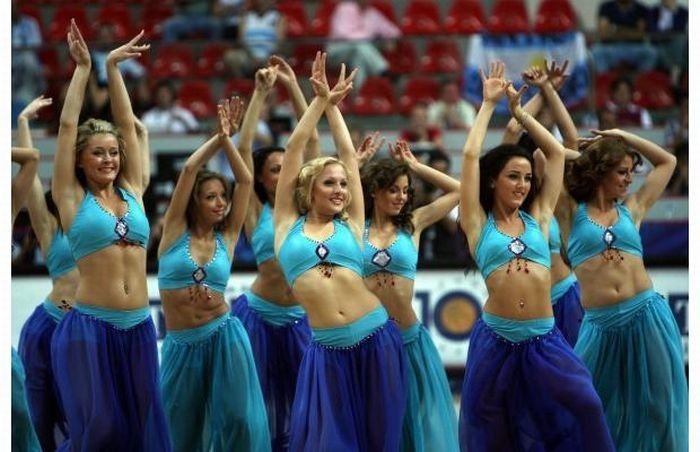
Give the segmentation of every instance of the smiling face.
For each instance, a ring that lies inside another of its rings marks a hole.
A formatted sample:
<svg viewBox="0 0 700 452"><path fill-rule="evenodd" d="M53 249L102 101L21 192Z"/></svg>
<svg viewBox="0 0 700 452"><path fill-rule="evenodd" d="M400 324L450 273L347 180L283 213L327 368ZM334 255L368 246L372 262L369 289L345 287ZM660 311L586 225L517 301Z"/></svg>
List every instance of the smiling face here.
<svg viewBox="0 0 700 452"><path fill-rule="evenodd" d="M627 155L612 170L605 175L600 184L599 189L602 190L603 194L606 199L621 199L626 196L628 188L632 181L633 167L633 158Z"/></svg>
<svg viewBox="0 0 700 452"><path fill-rule="evenodd" d="M334 216L341 213L345 209L348 198L348 184L346 172L342 166L338 164L328 164L323 169L313 182L311 194L311 202L312 210L322 215L327 215Z"/></svg>
<svg viewBox="0 0 700 452"><path fill-rule="evenodd" d="M388 188L375 190L373 194L375 212L390 216L395 216L399 214L408 200L409 188L410 188L408 176L404 174L397 177Z"/></svg>
<svg viewBox="0 0 700 452"><path fill-rule="evenodd" d="M517 156L510 159L499 173L496 179L492 181L491 186L494 191L494 203L512 209L520 208L530 191L533 176L531 163L525 158Z"/></svg>
<svg viewBox="0 0 700 452"><path fill-rule="evenodd" d="M77 167L83 171L87 180L97 185L106 185L115 181L119 173L121 163L118 140L113 134L107 133L98 133L89 138L84 148L79 153L77 160Z"/></svg>
<svg viewBox="0 0 700 452"><path fill-rule="evenodd" d="M210 178L201 183L198 193L196 195L196 206L197 218L201 223L214 225L222 221L225 215L228 202L226 189L223 183L217 178Z"/></svg>

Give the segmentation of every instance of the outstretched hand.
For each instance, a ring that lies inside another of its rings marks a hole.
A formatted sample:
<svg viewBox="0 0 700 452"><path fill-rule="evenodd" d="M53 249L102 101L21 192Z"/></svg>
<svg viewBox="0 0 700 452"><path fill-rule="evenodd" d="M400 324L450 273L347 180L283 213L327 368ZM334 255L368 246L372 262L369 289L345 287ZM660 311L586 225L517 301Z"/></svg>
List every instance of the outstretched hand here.
<svg viewBox="0 0 700 452"><path fill-rule="evenodd" d="M139 57L142 53L150 48L150 44L137 44L144 34L142 29L135 37L125 44L111 51L108 55L106 60L108 64L115 64L130 58Z"/></svg>
<svg viewBox="0 0 700 452"><path fill-rule="evenodd" d="M297 82L296 75L291 67L286 60L281 57L277 55L272 55L268 60L268 66L277 66L278 68L277 79L281 82L286 85L291 85Z"/></svg>
<svg viewBox="0 0 700 452"><path fill-rule="evenodd" d="M565 60L561 66L557 66L556 62L552 61L550 67L545 59L545 72L553 87L558 91L564 83L568 77L566 70L569 64L569 60Z"/></svg>
<svg viewBox="0 0 700 452"><path fill-rule="evenodd" d="M86 43L80 32L74 19L71 19L70 27L67 36L67 41L69 48L69 52L74 62L79 66L89 66L91 63L91 57Z"/></svg>
<svg viewBox="0 0 700 452"><path fill-rule="evenodd" d="M485 76L483 70L480 68L480 73L483 89L482 87L483 100L495 103L502 97L505 92L509 82L504 78L505 68L505 64L500 61L495 61L490 64L488 77Z"/></svg>
<svg viewBox="0 0 700 452"><path fill-rule="evenodd" d="M217 110L219 121L219 128L221 133L229 137L238 132L242 118L244 114L244 102L237 96L233 96L229 99L222 99L217 106Z"/></svg>
<svg viewBox="0 0 700 452"><path fill-rule="evenodd" d="M44 98L43 94L38 97L34 99L23 109L19 115L20 118L33 119L37 118L39 109L40 110L43 108L52 104L52 98Z"/></svg>
<svg viewBox="0 0 700 452"><path fill-rule="evenodd" d="M389 152L391 157L395 160L406 163L412 168L419 162L412 152L407 142L403 140L398 140L394 145L389 144Z"/></svg>
<svg viewBox="0 0 700 452"><path fill-rule="evenodd" d="M513 117L517 117L515 116L522 111L521 101L523 94L527 89L529 85L523 85L520 89L516 91L512 83L509 83L506 89L506 93L508 100L509 108Z"/></svg>
<svg viewBox="0 0 700 452"><path fill-rule="evenodd" d="M546 72L538 66L532 66L522 73L522 79L526 84L541 87L548 81L548 77Z"/></svg>
<svg viewBox="0 0 700 452"><path fill-rule="evenodd" d="M385 142L385 138L380 136L378 130L372 134L365 137L359 148L356 151L356 158L360 167L367 163L381 148Z"/></svg>
<svg viewBox="0 0 700 452"><path fill-rule="evenodd" d="M330 92L329 99L330 104L334 105L338 105L346 96L353 88L352 81L355 77L357 73L358 69L357 68L352 71L349 76L345 76L346 69L345 64L341 64L341 68L339 77L337 82L333 88Z"/></svg>

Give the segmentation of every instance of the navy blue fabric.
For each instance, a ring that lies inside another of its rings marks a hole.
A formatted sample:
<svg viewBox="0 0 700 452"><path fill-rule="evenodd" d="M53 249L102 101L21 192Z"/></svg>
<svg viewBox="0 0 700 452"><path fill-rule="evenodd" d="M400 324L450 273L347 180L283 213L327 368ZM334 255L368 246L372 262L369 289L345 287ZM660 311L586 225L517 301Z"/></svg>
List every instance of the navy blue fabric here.
<svg viewBox="0 0 700 452"><path fill-rule="evenodd" d="M584 310L580 300L580 285L578 281L574 281L566 292L556 300L552 300L553 305L552 307L555 320L555 324L569 344L574 347L577 341L580 327L584 316Z"/></svg>

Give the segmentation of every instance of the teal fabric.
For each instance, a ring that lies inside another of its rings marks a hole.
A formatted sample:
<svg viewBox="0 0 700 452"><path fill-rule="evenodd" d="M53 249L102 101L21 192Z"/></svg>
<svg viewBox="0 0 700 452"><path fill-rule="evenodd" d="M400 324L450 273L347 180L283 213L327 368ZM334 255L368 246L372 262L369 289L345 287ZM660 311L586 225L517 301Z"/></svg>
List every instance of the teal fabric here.
<svg viewBox="0 0 700 452"><path fill-rule="evenodd" d="M559 225L557 220L555 216L552 216L550 223L549 230L549 243L550 253L555 254L560 254L561 250L561 234Z"/></svg>
<svg viewBox="0 0 700 452"><path fill-rule="evenodd" d="M16 350L12 348L11 366L12 374L11 388L12 404L11 420L12 426L12 451L31 452L41 452L41 448L30 417L25 386L26 376L22 362Z"/></svg>
<svg viewBox="0 0 700 452"><path fill-rule="evenodd" d="M256 261L258 265L275 258L274 249L274 233L272 213L272 209L269 203L265 203L262 208L257 224L250 238L250 244L254 253Z"/></svg>
<svg viewBox="0 0 700 452"><path fill-rule="evenodd" d="M551 331L555 324L554 317L541 318L528 320L513 320L483 312L482 317L483 321L495 332L500 336L511 342L516 343L546 334Z"/></svg>
<svg viewBox="0 0 700 452"><path fill-rule="evenodd" d="M427 330L420 322L416 323L401 332L407 359L407 407L402 428L400 451L430 452L434 451L459 452L457 418L452 396L443 364L439 354Z"/></svg>
<svg viewBox="0 0 700 452"><path fill-rule="evenodd" d="M64 274L74 269L76 265L68 239L62 231L57 229L52 240L47 253L46 266L50 277L55 280Z"/></svg>
<svg viewBox="0 0 700 452"><path fill-rule="evenodd" d="M552 304L555 304L558 299L567 292L570 287L578 280L573 272L566 277L553 285L550 292L551 296Z"/></svg>
<svg viewBox="0 0 700 452"><path fill-rule="evenodd" d="M150 316L150 308L146 307L130 310L119 310L76 303L73 309L76 309L85 314L106 322L119 329L129 329L139 324L145 320Z"/></svg>
<svg viewBox="0 0 700 452"><path fill-rule="evenodd" d="M53 303L47 299L41 304L50 317L56 321L57 323L61 321L65 314L65 312L60 309Z"/></svg>
<svg viewBox="0 0 700 452"><path fill-rule="evenodd" d="M369 240L369 228L370 224L367 220L365 227L364 236L363 259L363 271L365 277L381 271L398 275L411 280L415 280L418 257L418 251L410 234L406 231L402 229L398 230L392 243L386 249L380 249L374 246Z"/></svg>
<svg viewBox="0 0 700 452"><path fill-rule="evenodd" d="M619 452L656 451L688 451L688 383L685 375L683 349L680 332L667 301L651 288L625 301L605 308L587 309L581 326L575 350L592 374L594 386L601 398L612 437Z"/></svg>
<svg viewBox="0 0 700 452"><path fill-rule="evenodd" d="M327 347L351 347L366 339L385 324L389 319L388 314L384 307L380 305L377 308L351 323L339 327L323 328L312 328L312 339Z"/></svg>

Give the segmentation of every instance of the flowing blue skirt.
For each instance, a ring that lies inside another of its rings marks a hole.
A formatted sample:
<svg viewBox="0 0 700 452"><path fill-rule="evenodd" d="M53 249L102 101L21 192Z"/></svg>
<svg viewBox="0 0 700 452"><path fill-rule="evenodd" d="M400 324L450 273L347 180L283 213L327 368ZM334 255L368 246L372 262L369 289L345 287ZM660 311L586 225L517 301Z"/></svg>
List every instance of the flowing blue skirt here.
<svg viewBox="0 0 700 452"><path fill-rule="evenodd" d="M75 306L56 327L51 346L52 365L68 424L69 437L58 450L85 451L171 451L171 445L160 396L156 339L154 326L150 316L128 328L119 328L112 323L96 317L95 311L108 312L126 319L133 316L130 312L96 308L88 313Z"/></svg>
<svg viewBox="0 0 700 452"><path fill-rule="evenodd" d="M413 451L430 452L434 451L449 452L459 452L457 422L457 418L451 393L441 358L427 330L419 321L401 332L407 357L407 388L408 394L406 412L405 412L400 450L408 452Z"/></svg>
<svg viewBox="0 0 700 452"><path fill-rule="evenodd" d="M238 317L248 333L266 406L273 451L280 452L288 450L291 408L293 403L297 380L298 371L305 351L311 341L311 331L304 313L299 317L299 307L290 308L278 307L251 294L246 293L239 296L232 306L232 313ZM266 309L255 309L262 302ZM250 304L249 299L255 300Z"/></svg>
<svg viewBox="0 0 700 452"><path fill-rule="evenodd" d="M335 451L339 452L368 451L397 451L399 447L403 417L406 404L406 364L400 332L393 321L388 321L385 310L383 323L374 324L372 330L359 339L350 330L345 338L351 337L355 339L351 345L334 345L335 341L327 341L316 336L305 353L299 372L296 394L292 410L290 451ZM364 318L352 323L362 322Z"/></svg>
<svg viewBox="0 0 700 452"><path fill-rule="evenodd" d="M31 452L41 452L41 447L33 426L29 411L25 387L25 373L21 359L13 347L12 349L11 366L12 375L11 386L12 407L11 416L12 430L11 434L12 446L12 451Z"/></svg>
<svg viewBox="0 0 700 452"><path fill-rule="evenodd" d="M669 306L662 296L649 289L624 302L609 307L586 310L576 350L593 375L594 384L603 402L609 426L619 452L646 451L674 451L683 452L688 450L688 387L685 375L683 352L680 333Z"/></svg>
<svg viewBox="0 0 700 452"><path fill-rule="evenodd" d="M578 281L574 279L567 278L560 283L564 283L563 293L556 297L552 297L552 305L555 320L555 324L569 344L574 347L577 341L581 324L584 316L584 310L581 304L580 285Z"/></svg>
<svg viewBox="0 0 700 452"><path fill-rule="evenodd" d="M236 451L256 452L270 450L270 439L263 397L258 380L249 340L239 320L228 313L200 327L186 330L168 331L162 347L161 369L163 402L173 440L174 450L183 452Z"/></svg>
<svg viewBox="0 0 700 452"><path fill-rule="evenodd" d="M38 306L24 324L22 328L19 340L18 352L23 361L26 374L26 385L27 399L33 424L43 450L52 451L67 438L67 424L61 405L57 387L51 366L51 339L58 323L54 311L61 311L47 300Z"/></svg>
<svg viewBox="0 0 700 452"><path fill-rule="evenodd" d="M614 451L612 440L606 424L601 401L594 389L590 373L555 326L548 333L535 336L517 343L506 340L479 318L471 334L462 392L459 425L461 451L550 451L569 452Z"/></svg>

